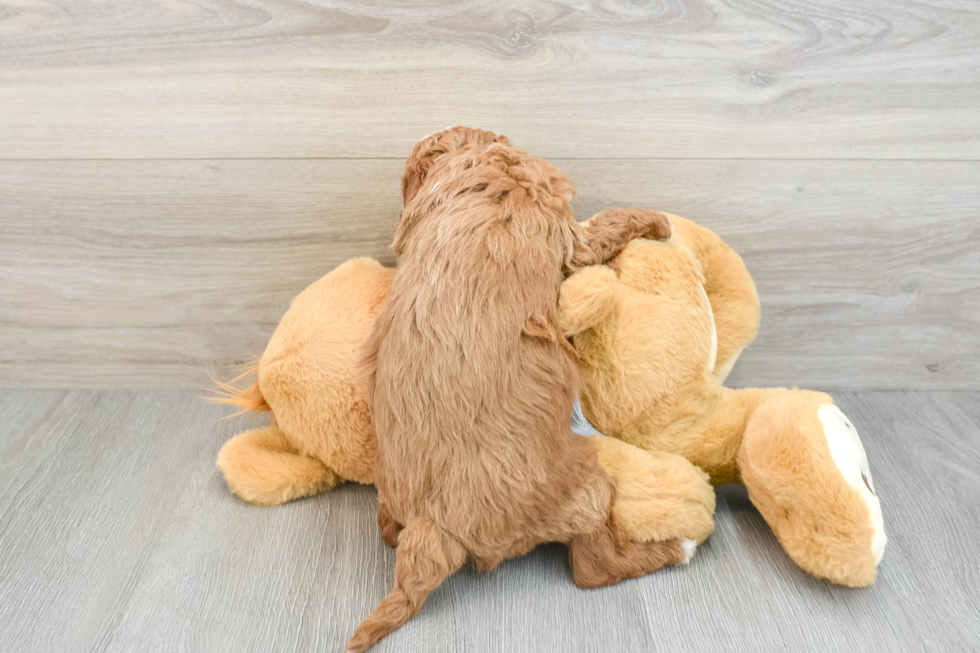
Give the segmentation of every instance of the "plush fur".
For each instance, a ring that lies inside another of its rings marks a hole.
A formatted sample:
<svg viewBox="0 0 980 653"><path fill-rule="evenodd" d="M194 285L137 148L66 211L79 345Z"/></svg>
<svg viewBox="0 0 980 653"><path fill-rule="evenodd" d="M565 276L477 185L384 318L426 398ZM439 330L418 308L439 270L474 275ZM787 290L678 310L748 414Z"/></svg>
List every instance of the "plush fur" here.
<svg viewBox="0 0 980 653"><path fill-rule="evenodd" d="M355 377L355 353L366 341L388 293L395 272L368 258L348 261L315 282L294 299L260 358L243 377L254 380L243 389L224 383L218 401L235 406L241 412L270 412L273 425L239 434L228 441L219 452L218 463L231 490L241 499L257 505L272 506L325 491L344 481L373 483L376 440L367 411L366 384ZM583 438L596 448L603 468L618 481L613 513L622 532L633 542L684 538L702 542L712 532L715 498L703 472L678 456L665 459L614 439L598 437ZM381 534L393 544L389 528Z"/></svg>
<svg viewBox="0 0 980 653"><path fill-rule="evenodd" d="M633 541L684 539L699 543L707 539L713 529L714 491L707 482L707 474L680 456L665 452L646 451L615 438L596 435L589 438L595 446L599 461L604 470L616 480L616 493L613 506L613 517L619 529Z"/></svg>
<svg viewBox="0 0 980 653"><path fill-rule="evenodd" d="M371 259L357 259L346 262L305 290L291 304L254 369L255 382L243 392L225 384L225 396L217 400L250 411L271 410L273 426L236 435L219 452L218 462L233 492L245 500L260 505L274 505L324 491L345 480L373 484L376 440L371 428L365 381L356 377L355 360L387 298L394 272Z"/></svg>
<svg viewBox="0 0 980 653"><path fill-rule="evenodd" d="M631 238L667 238L671 229L663 215L650 211L618 211L596 216L586 229L576 223L569 203L575 191L568 177L542 159L532 158L502 137L477 130L453 128L418 143L406 164L405 204L393 245L399 263L388 298L365 348L369 405L378 439L375 475L379 496L379 524L398 545L394 589L355 631L347 650L362 652L417 613L429 592L470 558L482 570L494 569L502 560L522 555L541 542L567 542L574 581L581 587L598 587L687 560L681 540L632 543L620 534L610 514L616 483L600 467L594 446L569 428L578 377L571 350L559 329L558 296L565 273L586 265L599 265L616 256Z"/></svg>
<svg viewBox="0 0 980 653"><path fill-rule="evenodd" d="M670 248L634 243L620 260L633 259L625 277L593 269L565 282L561 298L561 330L584 333L574 339L580 365L585 371L586 411L594 422L616 435L630 431L630 424L667 422L662 443L631 433L649 452L610 438L584 438L597 448L601 465L619 482L613 512L620 529L635 541L684 537L701 541L710 533L715 500L700 471L676 456L656 460L666 448L706 466L716 482L740 479L792 558L810 573L854 586L870 583L886 540L870 479L847 484L828 449L825 429L814 422L814 409L831 401L825 394L786 390L728 390L720 386L742 349L754 338L759 318L759 301L741 258L713 233L673 215L674 246L682 245L686 254L678 262L653 254ZM222 450L218 460L231 489L245 501L271 506L322 491L341 481L373 482L374 439L366 409L366 389L354 376L354 353L366 339L386 298L393 272L366 258L345 263L297 296L255 368L259 378L245 390L232 389L224 400L244 410L273 410L273 426L235 436ZM609 297L630 285L675 298L631 311ZM698 382L682 402L677 380L711 361L711 322L716 328L715 382ZM675 397L667 418L641 413L666 391ZM693 355L670 359L679 364L677 375L655 364L664 346L670 355L691 350ZM625 381L617 386L595 379L604 365L621 370ZM712 310L683 310L704 300L690 278L699 278ZM670 326L686 313L695 329L677 329ZM662 390L636 396L649 379ZM658 343L640 336L659 334ZM656 314L657 330L647 326ZM687 484L689 493L673 492Z"/></svg>
<svg viewBox="0 0 980 653"><path fill-rule="evenodd" d="M758 322L758 297L740 258L709 231L673 215L675 237L670 243L632 242L618 259L620 275L603 266L586 269L564 282L561 295L562 330L572 338L583 382L582 405L584 413L601 432L648 450L678 454L708 472L713 483L742 482L788 554L808 572L844 585L861 586L871 583L886 540L865 455L856 431L826 394L793 389L728 389L720 384L740 351L754 337Z"/></svg>

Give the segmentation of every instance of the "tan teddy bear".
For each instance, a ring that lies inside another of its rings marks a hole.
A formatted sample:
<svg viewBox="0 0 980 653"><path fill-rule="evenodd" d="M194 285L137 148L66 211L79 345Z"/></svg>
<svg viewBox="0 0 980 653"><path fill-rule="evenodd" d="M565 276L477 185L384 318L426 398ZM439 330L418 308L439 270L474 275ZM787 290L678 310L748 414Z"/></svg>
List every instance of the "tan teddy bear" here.
<svg viewBox="0 0 980 653"><path fill-rule="evenodd" d="M619 274L607 267L590 267L569 278L562 287L560 303L564 332L572 338L583 383L581 399L584 414L601 432L650 451L677 453L707 471L713 483L741 482L791 558L806 571L840 584L859 587L872 583L887 540L865 452L855 428L826 394L796 389L728 389L721 385L744 346L755 336L760 305L752 282L740 258L714 233L673 215L674 236L670 242L633 241L618 258Z"/></svg>
<svg viewBox="0 0 980 653"><path fill-rule="evenodd" d="M367 408L365 383L356 377L355 362L359 348L368 337L387 296L394 272L371 259L355 259L345 263L315 282L294 299L256 365L249 372L256 376L251 386L243 390L224 383L225 396L216 400L250 411L272 413L271 425L241 433L227 442L219 452L218 463L232 491L243 500L268 507L328 490L343 481L372 483L376 442ZM604 469L618 481L613 511L620 529L633 541L685 538L701 542L713 531L714 493L704 473L679 455L666 452L647 452L619 440L598 435L590 436Z"/></svg>
<svg viewBox="0 0 980 653"><path fill-rule="evenodd" d="M677 454L707 470L713 482L741 481L791 557L806 570L839 583L858 586L872 582L886 539L867 461L856 431L826 394L786 389L726 389L721 385L743 348L756 336L760 306L752 281L739 256L712 232L673 216L675 234L671 243L633 242L619 259L620 275L607 268L590 268L566 281L561 300L564 326L573 339L583 379L583 404L586 415L602 430L622 440L592 435L603 467L619 481L615 513L625 532L635 541L681 537L702 541L711 532L714 496L698 472ZM254 369L256 380L246 391L227 386L225 401L246 410L272 411L272 426L239 434L222 448L218 461L232 490L244 500L261 505L274 505L327 490L344 480L373 483L374 444L363 386L354 379L354 359L386 298L393 272L368 258L347 262L310 286L294 300Z"/></svg>

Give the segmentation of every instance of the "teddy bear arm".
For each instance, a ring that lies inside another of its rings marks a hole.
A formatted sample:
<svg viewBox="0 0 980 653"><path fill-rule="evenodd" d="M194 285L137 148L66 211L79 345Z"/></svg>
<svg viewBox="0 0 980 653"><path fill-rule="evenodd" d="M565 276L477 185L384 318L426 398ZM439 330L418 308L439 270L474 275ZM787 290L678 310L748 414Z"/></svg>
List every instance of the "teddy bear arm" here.
<svg viewBox="0 0 980 653"><path fill-rule="evenodd" d="M726 247L722 254L712 265L710 274L706 275L705 290L712 308L717 336L717 353L714 373L719 382L724 382L744 348L754 340L758 332L760 316L760 301L753 282L737 254Z"/></svg>
<svg viewBox="0 0 980 653"><path fill-rule="evenodd" d="M606 266L590 266L576 273L562 284L559 297L559 327L566 337L572 337L594 327L608 317L613 312L616 301L616 288L618 280L614 271Z"/></svg>
<svg viewBox="0 0 980 653"><path fill-rule="evenodd" d="M712 231L682 217L669 215L675 231L675 239L686 244L697 260L704 279L704 288L712 308L718 339L715 375L720 382L724 381L741 352L757 335L760 316L760 302L755 285L741 257L725 241Z"/></svg>

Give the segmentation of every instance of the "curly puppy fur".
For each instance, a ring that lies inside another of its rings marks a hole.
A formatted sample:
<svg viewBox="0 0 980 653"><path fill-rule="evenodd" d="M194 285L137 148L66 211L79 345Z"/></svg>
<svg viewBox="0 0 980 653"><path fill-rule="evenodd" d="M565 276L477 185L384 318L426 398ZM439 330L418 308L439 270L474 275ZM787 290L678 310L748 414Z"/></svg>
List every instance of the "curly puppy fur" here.
<svg viewBox="0 0 980 653"><path fill-rule="evenodd" d="M355 631L347 651L363 651L416 614L430 591L470 559L482 570L491 570L505 559L522 555L544 541L567 542L574 581L581 587L603 586L687 560L681 540L629 544L609 517L616 484L599 466L594 445L568 427L578 380L571 348L559 328L558 297L565 276L584 266L607 263L633 238L668 239L671 225L663 214L644 210L611 210L595 216L585 228L575 222L570 203L575 191L569 177L549 164L511 145L504 136L457 126L417 143L408 161L402 184L405 206L392 246L399 260L389 297L363 353L370 405L378 440L375 474L379 495L379 522L387 542L398 545L394 589Z"/></svg>

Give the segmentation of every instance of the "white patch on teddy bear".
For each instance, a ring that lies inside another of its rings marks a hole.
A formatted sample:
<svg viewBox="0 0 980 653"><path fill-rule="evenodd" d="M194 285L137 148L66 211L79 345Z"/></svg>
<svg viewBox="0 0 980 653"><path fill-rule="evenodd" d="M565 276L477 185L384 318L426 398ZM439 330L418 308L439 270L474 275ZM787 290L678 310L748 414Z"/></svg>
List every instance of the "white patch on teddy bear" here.
<svg viewBox="0 0 980 653"><path fill-rule="evenodd" d="M734 366L744 349L744 347L736 350L732 356L716 371L715 376L719 384L724 384L727 378L730 374Z"/></svg>
<svg viewBox="0 0 980 653"><path fill-rule="evenodd" d="M711 321L711 354L708 362L707 369L709 373L713 373L717 360L718 340L716 327L713 310L703 285L698 287L701 289L703 298Z"/></svg>
<svg viewBox="0 0 980 653"><path fill-rule="evenodd" d="M871 547L876 564L880 562L887 542L880 502L874 491L874 486L866 454L858 432L841 410L835 404L822 404L818 410L818 417L823 425L825 434L832 457L845 480L858 494L866 504L869 510L873 532Z"/></svg>

